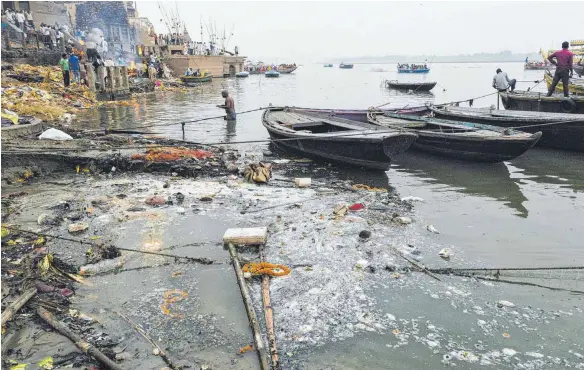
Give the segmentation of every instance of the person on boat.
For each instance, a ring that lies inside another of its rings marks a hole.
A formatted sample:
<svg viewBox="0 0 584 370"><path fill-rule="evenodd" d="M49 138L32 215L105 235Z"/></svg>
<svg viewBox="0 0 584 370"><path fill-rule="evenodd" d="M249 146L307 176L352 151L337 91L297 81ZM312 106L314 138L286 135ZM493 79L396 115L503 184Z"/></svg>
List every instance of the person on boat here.
<svg viewBox="0 0 584 370"><path fill-rule="evenodd" d="M230 97L227 90L223 90L221 93L222 97L226 99L224 105L219 105L216 107L220 108L225 109L227 115L226 115L225 119L229 121L234 121L236 120L236 116L234 102L233 98Z"/></svg>
<svg viewBox="0 0 584 370"><path fill-rule="evenodd" d="M191 76L193 73L192 68L189 67L189 69L188 67L185 73L185 76Z"/></svg>
<svg viewBox="0 0 584 370"><path fill-rule="evenodd" d="M499 68L496 70L496 74L493 78L492 86L500 92L506 92L510 88L512 93L514 91L516 83L516 79L509 79L508 74Z"/></svg>
<svg viewBox="0 0 584 370"><path fill-rule="evenodd" d="M555 73L547 94L548 97L552 95L559 81L562 80L564 97L569 97L569 78L573 77L573 58L574 54L569 50L569 43L565 40L562 44L562 50L557 51L548 56L548 61L556 67Z"/></svg>

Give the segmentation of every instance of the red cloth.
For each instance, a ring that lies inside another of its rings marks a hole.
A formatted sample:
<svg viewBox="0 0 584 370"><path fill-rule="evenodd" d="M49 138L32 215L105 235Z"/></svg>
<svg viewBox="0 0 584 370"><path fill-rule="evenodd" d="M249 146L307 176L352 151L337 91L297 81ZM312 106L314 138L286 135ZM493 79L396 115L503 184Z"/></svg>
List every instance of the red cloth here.
<svg viewBox="0 0 584 370"><path fill-rule="evenodd" d="M558 70L571 70L573 63L573 58L574 54L570 51L566 49L562 49L555 52L548 57L548 59L551 63L556 65ZM551 59L556 58L556 63Z"/></svg>

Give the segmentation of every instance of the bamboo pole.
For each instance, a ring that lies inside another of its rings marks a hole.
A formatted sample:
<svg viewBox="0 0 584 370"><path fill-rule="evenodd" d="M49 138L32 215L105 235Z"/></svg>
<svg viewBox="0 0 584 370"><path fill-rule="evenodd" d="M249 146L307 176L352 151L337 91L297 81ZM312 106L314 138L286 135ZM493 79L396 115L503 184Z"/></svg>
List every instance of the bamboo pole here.
<svg viewBox="0 0 584 370"><path fill-rule="evenodd" d="M90 355L93 357L106 367L113 370L123 370L122 367L117 364L92 345L87 342L66 327L66 325L59 321L48 311L41 307L39 307L37 311L40 317L56 330L69 339L86 354Z"/></svg>
<svg viewBox="0 0 584 370"><path fill-rule="evenodd" d="M248 316L249 322L253 332L254 342L260 364L260 368L263 370L270 370L268 358L262 338L258 320L251 302L251 298L245 284L242 269L234 245L230 242L228 246L233 265L243 300Z"/></svg>
<svg viewBox="0 0 584 370"><path fill-rule="evenodd" d="M13 302L2 312L1 317L1 325L4 326L6 322L7 322L11 319L13 315L17 313L30 299L36 295L37 291L36 287L31 287L33 288L28 289Z"/></svg>
<svg viewBox="0 0 584 370"><path fill-rule="evenodd" d="M268 339L269 351L271 357L273 369L279 369L280 367L278 354L277 349L275 331L273 317L273 310L271 304L270 292L269 288L270 284L270 276L266 275L262 275L262 295L264 306L264 312ZM263 250L263 246L260 246L260 258L261 262L265 262L265 258Z"/></svg>

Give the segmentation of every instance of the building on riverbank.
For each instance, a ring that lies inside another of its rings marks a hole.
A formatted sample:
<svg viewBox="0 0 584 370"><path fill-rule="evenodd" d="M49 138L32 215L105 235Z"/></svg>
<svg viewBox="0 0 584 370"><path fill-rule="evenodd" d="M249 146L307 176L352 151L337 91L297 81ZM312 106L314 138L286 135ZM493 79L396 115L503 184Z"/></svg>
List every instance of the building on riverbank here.
<svg viewBox="0 0 584 370"><path fill-rule="evenodd" d="M191 68L195 70L199 69L203 71L207 71L215 77L225 77L234 76L235 74L244 70L245 57L241 56L233 56L221 55L215 56L193 55L172 55L165 59L165 62L174 73L179 76L184 74L187 68Z"/></svg>

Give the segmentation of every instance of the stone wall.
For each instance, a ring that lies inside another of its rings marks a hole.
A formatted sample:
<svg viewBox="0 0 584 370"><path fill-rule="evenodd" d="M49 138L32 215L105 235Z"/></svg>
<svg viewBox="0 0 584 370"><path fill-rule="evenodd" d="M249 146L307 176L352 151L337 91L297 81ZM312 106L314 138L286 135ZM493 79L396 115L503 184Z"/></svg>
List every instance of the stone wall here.
<svg viewBox="0 0 584 370"><path fill-rule="evenodd" d="M57 23L60 25L67 25L71 27L69 16L67 9L63 3L59 3L55 1L30 1L29 4L35 25L39 25L42 23L53 25Z"/></svg>
<svg viewBox="0 0 584 370"><path fill-rule="evenodd" d="M8 50L2 50L2 62L6 62L14 64L46 65L57 65L61 57L61 53L58 51L54 51L42 49L12 49Z"/></svg>

